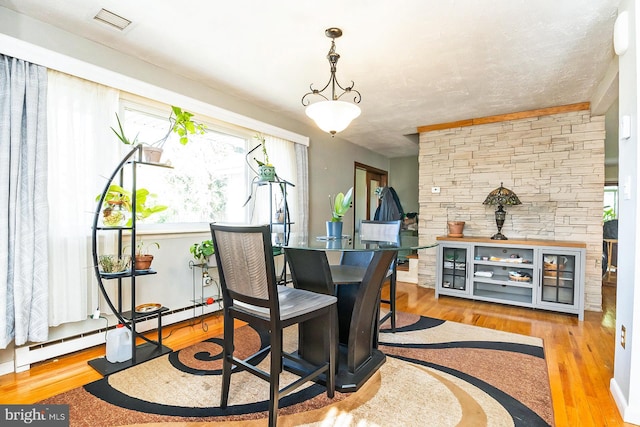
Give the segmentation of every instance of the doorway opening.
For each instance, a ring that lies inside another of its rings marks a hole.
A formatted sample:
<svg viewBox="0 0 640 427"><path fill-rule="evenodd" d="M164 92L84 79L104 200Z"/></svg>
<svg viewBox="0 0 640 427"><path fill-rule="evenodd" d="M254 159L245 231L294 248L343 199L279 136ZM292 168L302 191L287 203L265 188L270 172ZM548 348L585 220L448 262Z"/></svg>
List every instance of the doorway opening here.
<svg viewBox="0 0 640 427"><path fill-rule="evenodd" d="M378 187L386 187L388 182L388 172L371 166L355 162L354 165L354 196L353 200L354 216L354 235L358 234L360 221L373 219L378 205L378 198L375 192Z"/></svg>

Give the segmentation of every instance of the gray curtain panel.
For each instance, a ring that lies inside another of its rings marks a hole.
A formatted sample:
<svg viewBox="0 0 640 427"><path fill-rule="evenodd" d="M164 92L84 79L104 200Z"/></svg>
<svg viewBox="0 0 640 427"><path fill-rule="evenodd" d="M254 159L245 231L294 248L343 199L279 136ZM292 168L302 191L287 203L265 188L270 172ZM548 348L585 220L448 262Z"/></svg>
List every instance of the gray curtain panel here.
<svg viewBox="0 0 640 427"><path fill-rule="evenodd" d="M18 346L30 342L45 341L48 336L48 260L47 237L48 228L46 110L47 72L46 68L0 54L0 348L5 348L13 339Z"/></svg>

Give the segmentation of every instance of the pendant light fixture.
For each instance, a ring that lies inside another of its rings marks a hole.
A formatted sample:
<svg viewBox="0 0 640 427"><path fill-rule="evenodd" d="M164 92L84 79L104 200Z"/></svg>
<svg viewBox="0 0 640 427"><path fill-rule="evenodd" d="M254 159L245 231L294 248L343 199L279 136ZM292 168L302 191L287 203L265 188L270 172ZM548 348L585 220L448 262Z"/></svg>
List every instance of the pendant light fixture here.
<svg viewBox="0 0 640 427"><path fill-rule="evenodd" d="M332 27L325 31L325 35L333 40L331 42L331 47L327 56L330 66L331 75L329 81L321 90L313 89L313 84L310 85L311 92L306 93L302 98L302 103L306 108L306 114L324 131L333 135L346 129L353 119L357 118L361 112L360 108L356 105L361 101L361 95L358 91L353 89L354 85L353 80L350 87L342 87L335 77L336 65L340 56L335 50L335 39L342 36L342 29ZM317 95L323 98L323 100L311 104L308 95ZM349 95L354 93L353 103L340 100L345 94ZM331 93L323 94L323 92L330 88ZM342 92L336 94L336 87Z"/></svg>

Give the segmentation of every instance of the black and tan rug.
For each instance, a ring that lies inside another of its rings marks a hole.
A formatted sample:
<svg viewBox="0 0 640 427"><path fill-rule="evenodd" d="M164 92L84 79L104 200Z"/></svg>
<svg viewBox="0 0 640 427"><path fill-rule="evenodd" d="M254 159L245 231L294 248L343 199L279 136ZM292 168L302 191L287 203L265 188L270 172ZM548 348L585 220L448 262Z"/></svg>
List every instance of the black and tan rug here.
<svg viewBox="0 0 640 427"><path fill-rule="evenodd" d="M394 335L383 328L380 338L380 347L388 356L384 365L358 392L350 394L337 393L333 400L327 399L324 388L313 383L281 400L278 424L284 426L538 426L553 425L552 405L543 347L540 339L403 313L398 316L398 330ZM69 404L71 426L112 426L191 422L195 425L253 426L266 425L268 384L245 372L232 375L228 409L222 410L218 407L220 390L221 339L214 338L158 358L46 400L40 403ZM250 354L262 345L263 338L250 327L242 327L243 346ZM295 346L295 330L284 339ZM284 373L282 384L290 380Z"/></svg>

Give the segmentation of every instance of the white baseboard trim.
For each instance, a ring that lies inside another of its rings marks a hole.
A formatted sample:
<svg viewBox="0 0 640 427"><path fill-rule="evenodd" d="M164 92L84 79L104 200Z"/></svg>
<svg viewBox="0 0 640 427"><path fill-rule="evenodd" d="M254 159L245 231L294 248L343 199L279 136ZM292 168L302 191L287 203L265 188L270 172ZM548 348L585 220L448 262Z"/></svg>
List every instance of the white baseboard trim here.
<svg viewBox="0 0 640 427"><path fill-rule="evenodd" d="M416 284L418 283L418 259L412 258L408 259L409 267L409 271L405 271L399 270L397 272L397 280L403 282L411 283Z"/></svg>
<svg viewBox="0 0 640 427"><path fill-rule="evenodd" d="M6 362L0 363L0 376L10 373L14 372L14 363L13 361L10 361Z"/></svg>
<svg viewBox="0 0 640 427"><path fill-rule="evenodd" d="M610 391L612 395L624 422L634 424L640 425L640 408L633 408L629 406L626 399L615 378L610 379Z"/></svg>
<svg viewBox="0 0 640 427"><path fill-rule="evenodd" d="M60 339L52 342L32 344L28 346L16 347L14 354L14 360L0 365L0 374L15 372L22 372L30 369L31 364L95 346L105 344L107 328L101 323L93 330L74 337ZM162 327L194 318L194 311L192 307L171 312L162 316ZM157 328L157 318L153 317L148 320L136 323L136 329L138 333L146 332ZM211 314L221 309L220 304L216 304L196 308L196 316ZM116 324L112 324L109 329L113 328Z"/></svg>

